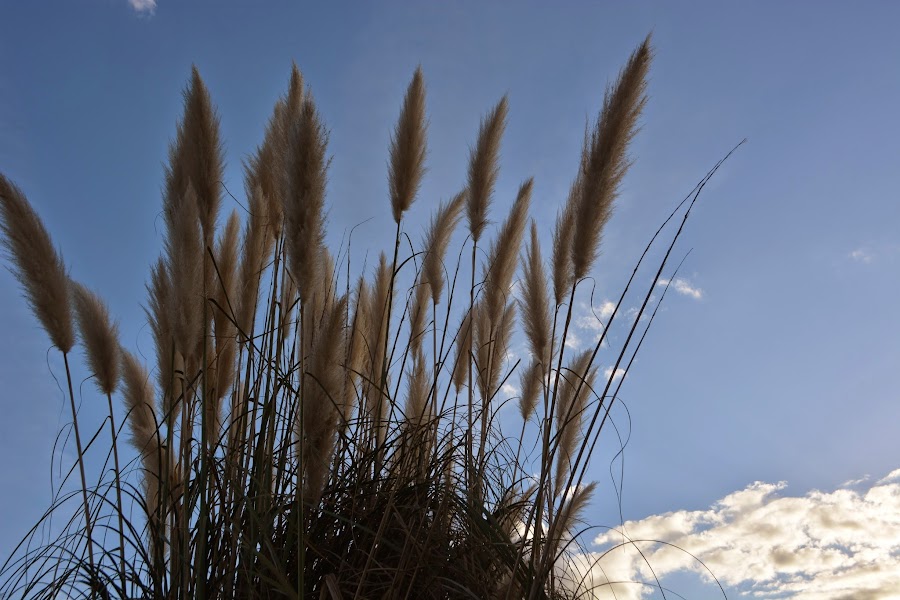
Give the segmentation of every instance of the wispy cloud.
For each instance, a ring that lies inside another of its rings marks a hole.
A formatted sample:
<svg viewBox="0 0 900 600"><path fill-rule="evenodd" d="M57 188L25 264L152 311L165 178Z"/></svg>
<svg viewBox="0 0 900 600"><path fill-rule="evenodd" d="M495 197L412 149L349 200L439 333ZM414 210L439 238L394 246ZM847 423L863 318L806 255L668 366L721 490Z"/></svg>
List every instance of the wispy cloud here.
<svg viewBox="0 0 900 600"><path fill-rule="evenodd" d="M650 595L655 575L660 578L679 571L692 570L709 579L709 574L689 553L702 561L723 584L738 587L747 597L816 600L843 600L854 598L885 600L898 597L900 586L900 469L865 487L859 479L830 492L812 491L799 497L783 496L784 483L754 483L717 501L710 509L701 511L678 511L625 523L621 532L604 533L594 540L603 549L576 557L576 562L590 568L597 598L612 598L613 590L619 599L638 599ZM650 586L632 583L610 586L607 581L647 582ZM611 551L594 565L604 550L625 542L623 546ZM644 541L630 545L627 540L657 540L668 545Z"/></svg>
<svg viewBox="0 0 900 600"><path fill-rule="evenodd" d="M855 261L867 264L871 263L876 258L873 252L865 248L858 248L849 253L848 257Z"/></svg>
<svg viewBox="0 0 900 600"><path fill-rule="evenodd" d="M698 300L702 298L704 294L703 290L691 284L688 280L681 278L672 279L670 288L680 294L688 296ZM665 286L670 284L670 280L666 279L660 279L657 283L658 286Z"/></svg>
<svg viewBox="0 0 900 600"><path fill-rule="evenodd" d="M157 1L155 0L128 0L130 6L137 12L141 14L151 15L155 12Z"/></svg>

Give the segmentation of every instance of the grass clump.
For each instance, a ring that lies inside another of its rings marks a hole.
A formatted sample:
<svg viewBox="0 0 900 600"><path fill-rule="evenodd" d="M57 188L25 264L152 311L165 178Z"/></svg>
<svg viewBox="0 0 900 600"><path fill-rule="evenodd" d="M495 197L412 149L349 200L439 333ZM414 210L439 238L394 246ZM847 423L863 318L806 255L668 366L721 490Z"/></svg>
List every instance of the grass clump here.
<svg viewBox="0 0 900 600"><path fill-rule="evenodd" d="M88 486L73 394L69 388L80 473L81 511L56 542L24 547L3 567L3 596L185 599L190 598L573 598L586 595L591 584L567 562L581 514L596 487L583 481L588 459L608 417L618 383L598 377L597 347L570 357L566 350L576 289L589 273L629 161L627 151L643 107L651 50L649 38L638 47L609 88L597 121L587 133L577 174L555 226L548 275L535 223L528 220L533 180L526 180L494 240L484 240L508 109L505 97L484 117L470 156L466 187L436 209L419 248L407 254L401 244L405 213L415 200L425 172L427 134L424 73L415 70L390 145L388 182L396 234L393 253L381 253L373 272L353 280L326 245L325 191L328 172L328 135L312 94L294 66L286 95L277 101L262 143L245 163L246 216L221 219L223 155L217 114L199 72L193 70L166 170L163 197L165 244L150 272L145 309L155 345L155 363L149 367L119 345L117 328L99 297L72 280L39 219L18 187L0 175L0 220L4 245L34 313L68 362L77 330L99 390L109 403L113 477ZM506 436L497 423L501 387L517 371L521 382L519 437ZM447 259L449 243L464 214L471 246L471 279L457 286L460 263ZM532 355L524 366L505 361L512 335L520 325ZM635 319L613 368L628 367L643 338L632 338L640 319ZM127 437L112 419L115 394L125 406ZM138 457L127 465L118 460L125 439ZM525 439L527 422L536 424L537 439ZM522 293L511 291L521 265ZM640 310L646 310L657 272Z"/></svg>

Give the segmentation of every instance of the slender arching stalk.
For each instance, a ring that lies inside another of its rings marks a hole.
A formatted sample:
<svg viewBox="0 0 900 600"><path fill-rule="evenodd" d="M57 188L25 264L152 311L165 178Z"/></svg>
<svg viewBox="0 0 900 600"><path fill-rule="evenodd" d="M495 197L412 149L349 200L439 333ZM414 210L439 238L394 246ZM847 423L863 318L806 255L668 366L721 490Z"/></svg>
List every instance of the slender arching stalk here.
<svg viewBox="0 0 900 600"><path fill-rule="evenodd" d="M116 502L120 544L120 576L122 588L122 593L125 594L126 585L125 550L124 515L124 510L122 500L120 476L121 472L119 458L117 438L117 431L115 425L113 406L111 394L107 394L109 414L109 420L115 472Z"/></svg>
<svg viewBox="0 0 900 600"><path fill-rule="evenodd" d="M390 327L392 313L393 297L400 243L401 220L397 219L394 248L389 287L385 306L383 310L384 317L383 326L385 333L383 357L383 363L381 367L380 380L378 393L379 397L375 418L379 420L379 427L386 426L380 422L383 414L383 401L394 402L387 394L388 390L387 382L389 365ZM379 477L384 459L383 448L379 448L375 465L375 478Z"/></svg>
<svg viewBox="0 0 900 600"><path fill-rule="evenodd" d="M465 338L469 340L469 345L465 350L465 354L468 365L468 386L466 452L464 469L467 490L471 490L473 479L478 480L472 470L474 466L473 445L474 441L473 434L474 421L473 414L474 397L473 374L473 357L474 337L473 333L475 297L475 281L477 240L473 238L471 261L471 271L470 302L468 310L469 319L467 323L468 331Z"/></svg>
<svg viewBox="0 0 900 600"><path fill-rule="evenodd" d="M77 459L82 486L81 487L85 520L85 529L87 540L87 546L92 580L95 575L96 564L94 559L93 544L93 534L87 484L84 466L83 453L83 448L78 423L77 414L71 378L71 373L68 360L68 353L63 352L63 356L66 373L70 404L73 421L73 427L76 441Z"/></svg>

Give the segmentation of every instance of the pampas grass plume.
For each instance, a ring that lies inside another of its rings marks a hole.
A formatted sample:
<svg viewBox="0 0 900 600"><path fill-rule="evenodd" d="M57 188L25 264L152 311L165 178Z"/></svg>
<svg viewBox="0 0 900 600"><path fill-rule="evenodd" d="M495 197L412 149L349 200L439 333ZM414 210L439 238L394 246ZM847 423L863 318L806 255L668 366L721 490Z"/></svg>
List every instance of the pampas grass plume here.
<svg viewBox="0 0 900 600"><path fill-rule="evenodd" d="M493 192L499 173L499 152L501 139L505 129L508 106L507 98L504 96L482 121L475 147L470 153L468 176L468 194L467 203L469 227L473 240L477 243L487 223L487 215L492 199Z"/></svg>
<svg viewBox="0 0 900 600"><path fill-rule="evenodd" d="M118 325L111 320L107 307L99 297L83 285L73 281L71 283L74 307L89 367L94 374L98 387L103 394L110 395L115 391L119 379L120 351Z"/></svg>
<svg viewBox="0 0 900 600"><path fill-rule="evenodd" d="M190 184L196 193L197 214L201 224L205 246L211 247L221 200L221 186L224 168L223 148L219 134L219 120L207 89L197 68L193 65L190 84L184 93L184 109L182 121L178 125L176 139L169 149L169 165L166 172L166 196L179 198Z"/></svg>
<svg viewBox="0 0 900 600"><path fill-rule="evenodd" d="M54 248L50 236L39 217L30 205L21 190L4 176L0 174L0 230L3 236L2 242L14 266L14 274L23 287L28 303L55 346L65 354L71 350L75 339L71 306L69 298L69 280L62 257Z"/></svg>
<svg viewBox="0 0 900 600"><path fill-rule="evenodd" d="M634 51L615 83L607 91L599 118L583 149L581 180L575 206L575 224L572 241L572 259L573 275L576 281L586 276L597 256L602 230L612 213L612 205L618 194L618 188L630 164L626 155L627 147L637 130L637 121L646 102L646 76L649 69L652 54L649 35L640 47Z"/></svg>
<svg viewBox="0 0 900 600"><path fill-rule="evenodd" d="M426 153L425 86L421 67L417 67L408 88L402 107L400 116L390 143L390 162L389 183L392 211L395 222L399 224L403 214L411 205L415 198L425 172L424 164Z"/></svg>
<svg viewBox="0 0 900 600"><path fill-rule="evenodd" d="M439 304L445 283L443 261L451 236L459 221L462 209L467 197L467 193L464 189L456 195L450 202L440 204L433 216L428 228L423 246L426 252L423 260L421 282L427 285L432 295L432 300L435 305Z"/></svg>
<svg viewBox="0 0 900 600"><path fill-rule="evenodd" d="M515 201L506 220L491 245L485 270L485 302L488 316L495 322L499 319L507 300L508 293L517 267L519 251L528 215L534 180L530 178L521 184Z"/></svg>
<svg viewBox="0 0 900 600"><path fill-rule="evenodd" d="M289 268L297 283L301 302L310 301L318 282L321 250L324 240L324 201L327 172L326 148L327 136L311 96L306 93L301 110L291 131L290 159L288 193L283 199L284 229Z"/></svg>
<svg viewBox="0 0 900 600"><path fill-rule="evenodd" d="M549 361L550 339L552 334L546 276L539 243L536 223L532 220L530 230L530 239L523 266L523 293L519 303L522 307L523 323L525 333L536 361L540 362L545 369Z"/></svg>

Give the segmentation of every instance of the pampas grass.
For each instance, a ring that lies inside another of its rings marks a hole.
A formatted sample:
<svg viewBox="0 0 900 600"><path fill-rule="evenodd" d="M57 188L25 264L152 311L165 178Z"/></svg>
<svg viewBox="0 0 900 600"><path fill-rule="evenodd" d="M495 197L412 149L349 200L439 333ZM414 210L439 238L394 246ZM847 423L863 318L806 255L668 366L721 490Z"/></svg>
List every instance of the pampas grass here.
<svg viewBox="0 0 900 600"><path fill-rule="evenodd" d="M75 342L73 310L98 389L109 401L114 483L88 484L71 383L69 389L81 477L82 513L57 540L19 553L0 570L0 595L39 598L69 597L178 599L373 598L578 598L600 583L578 575L573 553L579 519L596 487L581 480L617 390L596 386L601 340L593 350L565 356L576 289L589 274L629 160L626 153L642 111L651 52L648 39L639 46L607 93L596 124L586 135L571 191L558 215L549 265L540 249L541 228L532 221L523 253L534 182L526 178L494 236L488 230L509 103L505 97L484 116L470 149L466 187L436 207L418 248L405 228L426 171L427 129L424 73L416 68L403 100L388 151L388 196L383 203L396 225L393 254L382 252L370 267L354 266L326 245L328 134L312 93L294 64L285 95L276 101L260 145L244 163L245 213L219 223L224 160L215 105L197 69L192 70L166 171L162 202L165 228L162 254L149 271L145 310L154 347L148 360L120 347L115 323L101 299L79 284L71 284L62 260L22 191L0 175L0 223L5 247L32 311L66 359ZM672 246L654 276L625 343L606 360L628 367L641 341L631 342ZM465 209L469 234L458 252L448 252ZM509 360L508 350L521 333L531 354L523 360ZM113 396L123 404L129 436L123 437L113 418ZM519 397L503 397L507 381L521 381ZM134 461L119 462L127 438ZM506 400L518 401L518 411L500 413Z"/></svg>
<svg viewBox="0 0 900 600"><path fill-rule="evenodd" d="M69 278L61 255L55 250L48 232L20 189L0 173L0 231L3 237L2 245L6 249L14 267L13 272L23 288L27 301L53 343L63 354L65 365L76 446L85 521L85 532L88 542L89 567L92 572L94 567L92 524L83 456L83 450L68 360L75 339L70 296Z"/></svg>

